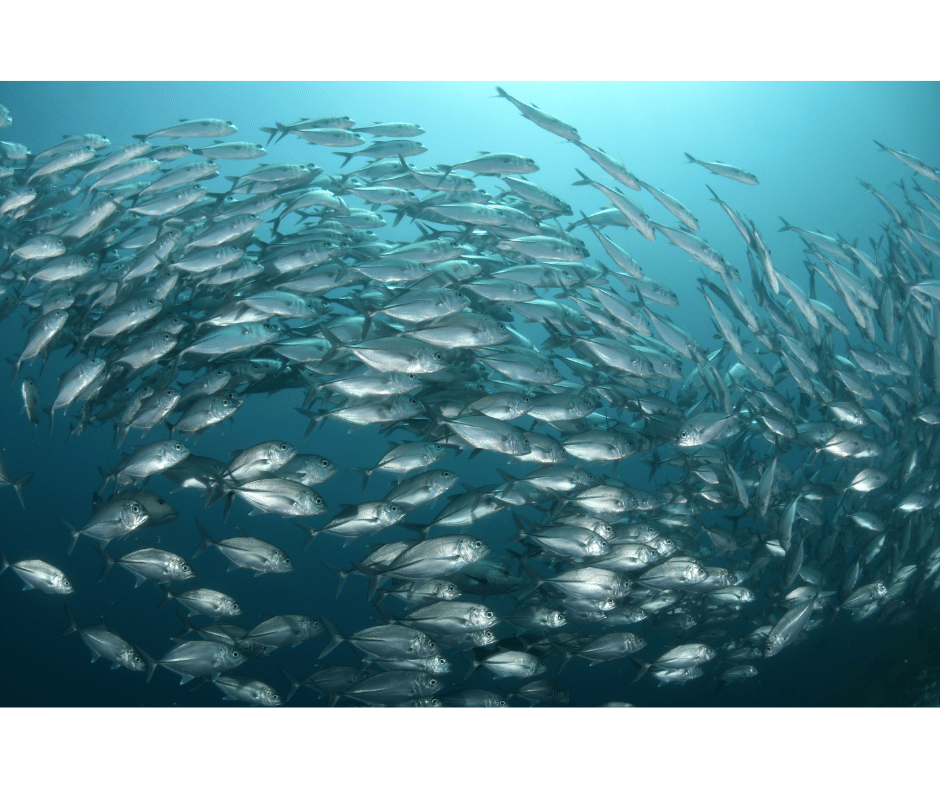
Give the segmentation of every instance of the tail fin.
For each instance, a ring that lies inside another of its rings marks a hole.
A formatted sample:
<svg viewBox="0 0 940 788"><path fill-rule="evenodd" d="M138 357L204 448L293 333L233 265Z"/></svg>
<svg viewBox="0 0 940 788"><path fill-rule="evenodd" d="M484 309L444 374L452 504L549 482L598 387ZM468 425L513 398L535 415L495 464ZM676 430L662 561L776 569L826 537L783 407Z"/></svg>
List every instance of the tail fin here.
<svg viewBox="0 0 940 788"><path fill-rule="evenodd" d="M116 563L114 559L111 559L109 555L99 545L95 544L94 546L101 558L105 561L105 565L100 575L99 582L106 576L114 564Z"/></svg>
<svg viewBox="0 0 940 788"><path fill-rule="evenodd" d="M23 488L28 481L33 477L34 473L30 473L13 483L20 501L24 509L26 508L23 492Z"/></svg>
<svg viewBox="0 0 940 788"><path fill-rule="evenodd" d="M147 675L146 682L149 683L154 673L157 664L148 654L138 647L137 650L144 659L147 665Z"/></svg>
<svg viewBox="0 0 940 788"><path fill-rule="evenodd" d="M290 689L285 699L285 703L289 701L299 687L303 685L299 682L293 677L281 668L281 673L288 679L291 685Z"/></svg>
<svg viewBox="0 0 940 788"><path fill-rule="evenodd" d="M203 538L202 544L197 548L192 557L194 559L198 556L208 547L212 546L214 542L205 530L198 518L196 518L196 524Z"/></svg>
<svg viewBox="0 0 940 788"><path fill-rule="evenodd" d="M194 630L186 616L183 615L177 607L176 614L183 626L183 628L174 638L174 640L183 638Z"/></svg>
<svg viewBox="0 0 940 788"><path fill-rule="evenodd" d="M338 575L339 578L336 589L335 599L338 599L342 589L349 575L355 571L353 570L342 570L321 560L321 563L334 573ZM315 532L311 532L312 535ZM311 534L311 539L313 538Z"/></svg>
<svg viewBox="0 0 940 788"><path fill-rule="evenodd" d="M78 538L80 536L80 532L75 529L63 519L59 517L59 521L67 530L70 534L70 541L67 550L67 554L71 555Z"/></svg>
<svg viewBox="0 0 940 788"><path fill-rule="evenodd" d="M73 616L70 611L67 605L63 605L65 611L69 621L69 626L63 631L62 635L64 636L78 631L78 628Z"/></svg>
<svg viewBox="0 0 940 788"><path fill-rule="evenodd" d="M344 641L346 637L339 633L331 623L326 618L321 616L321 619L332 637L331 641L324 648L319 655L319 659L321 659Z"/></svg>
<svg viewBox="0 0 940 788"><path fill-rule="evenodd" d="M648 670L652 663L648 663L641 660L635 657L630 657L634 663L639 669L637 673L633 678L631 683L638 681L645 673Z"/></svg>

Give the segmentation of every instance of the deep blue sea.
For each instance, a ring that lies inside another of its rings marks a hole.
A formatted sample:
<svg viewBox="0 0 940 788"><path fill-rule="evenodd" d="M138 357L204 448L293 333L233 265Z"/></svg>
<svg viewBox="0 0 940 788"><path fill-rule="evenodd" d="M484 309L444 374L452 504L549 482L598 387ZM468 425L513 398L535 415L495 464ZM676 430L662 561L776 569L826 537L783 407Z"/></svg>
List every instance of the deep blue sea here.
<svg viewBox="0 0 940 788"><path fill-rule="evenodd" d="M900 180L911 185L911 171L872 140L940 166L940 85L933 83L595 83L501 82L505 91L576 126L583 141L620 158L634 174L680 200L700 220L702 236L742 273L742 292L750 284L745 247L725 212L711 200L706 184L761 231L778 269L806 289L803 243L795 233L778 233L782 217L794 225L845 240L867 251L890 217L859 177L901 206ZM514 152L533 158L541 169L529 177L587 214L609 205L597 189L573 185L579 169L600 180L610 181L577 147L534 125L495 93L495 84L478 82L236 83L7 82L0 84L0 102L12 111L13 125L0 130L0 140L20 142L36 154L71 134L102 133L116 146L185 118L228 118L240 129L231 139L267 144L267 158L223 163L223 174L240 175L265 162L312 163L336 173L342 161L331 148L306 144L292 135L271 145L261 127L308 117L347 115L360 124L395 121L419 123L427 132L418 139L430 150L411 161L420 167L464 161L484 151ZM14 386L0 385L0 449L10 478L35 474L25 488L25 511L11 487L0 487L0 546L11 563L35 555L65 570L77 589L66 601L80 626L95 626L101 617L126 640L159 659L181 627L174 602L158 609L163 593L152 580L135 589L133 576L117 566L99 583L102 564L89 539L81 538L70 556L60 517L78 528L88 520L101 473L120 461L111 426L90 427L77 437L68 437L78 409L56 417L53 435L43 414L36 435L22 412L19 383L26 374L37 378L43 407L52 405L59 375L76 361L60 348L47 361L25 364ZM631 684L635 669L628 658L594 666L574 659L558 674L556 656L548 675L567 685L573 706L591 707L618 700L640 707L892 706L937 705L932 683L940 679L938 592L930 592L906 623L852 622L846 613L758 666L759 677L718 690L712 673L683 685L659 686L649 678ZM326 618L346 635L376 623L362 576L351 576L336 600L336 577L323 564L346 567L373 543L410 538L400 526L346 547L341 539L323 534L304 552L302 530L278 515L249 516L250 507L238 499L224 525L221 506L203 509L202 493L180 491L159 476L148 483L180 512L177 521L141 533L147 543L190 557L201 542L194 521L198 516L215 540L234 534L237 527L284 548L296 563L293 574L254 576L246 570L228 571L229 561L212 549L193 560L199 583L233 595L245 610L238 623L249 628L268 615L291 612ZM143 675L90 660L90 652L78 636L61 637L67 623L62 597L22 589L12 570L0 575L0 706L116 707L232 706L211 683L194 689L160 667L148 684ZM306 419L296 412L307 391L295 388L248 397L232 422L212 428L190 446L195 453L226 461L234 451L275 438L335 461L341 471L318 488L330 511L312 521L318 527L347 504L384 497L392 477L376 472L364 494L355 467L372 467L389 446L376 426L350 431L347 424L329 418L305 440ZM697 288L703 268L659 237L654 245L618 226L609 235L632 254L648 276L672 288L682 307L668 313L707 350L718 348L710 313ZM282 671L302 679L325 665L358 664L354 650L346 643L319 661L326 635L238 668L286 693L290 686ZM487 452L474 459L452 451L434 468L449 468L476 489L501 482L497 467L519 474L533 468ZM686 161L685 151L703 160L729 162L758 175L759 187L726 180ZM0 323L3 359L16 359L24 344L24 306ZM516 532L508 511L470 529L497 551ZM452 685L493 689L493 676L480 669L464 682L467 663L456 656ZM619 465L617 477L650 490L648 466L633 457ZM382 240L413 240L418 232L407 220L375 230ZM629 193L657 222L675 224L666 209L646 193ZM157 427L142 440L134 431L121 449L163 439L166 431ZM301 687L289 705L324 705L313 692ZM444 504L442 500L415 513L415 520L428 523ZM659 652L674 642L653 632L646 653ZM604 254L592 234L582 228L578 234L598 258ZM137 546L129 538L107 546L114 557ZM487 601L497 613L511 610L509 597ZM496 195L500 181L481 175L477 183ZM540 341L545 336L519 320L514 327ZM225 191L229 181L215 179L209 189ZM852 318L839 303L830 303L849 322ZM343 171L366 163L358 156Z"/></svg>

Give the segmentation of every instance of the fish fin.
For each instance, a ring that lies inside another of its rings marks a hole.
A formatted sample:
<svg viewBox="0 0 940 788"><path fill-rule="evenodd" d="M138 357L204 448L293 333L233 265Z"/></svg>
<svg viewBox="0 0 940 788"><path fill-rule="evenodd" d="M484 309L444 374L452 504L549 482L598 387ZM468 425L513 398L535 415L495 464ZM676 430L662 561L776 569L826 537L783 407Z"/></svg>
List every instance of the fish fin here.
<svg viewBox="0 0 940 788"><path fill-rule="evenodd" d="M287 678L291 685L291 686L285 698L285 703L289 701L296 691L302 684L299 682L284 670L281 668L281 673Z"/></svg>
<svg viewBox="0 0 940 788"><path fill-rule="evenodd" d="M99 579L99 583L106 576L116 561L110 557L99 544L94 544L94 548L105 562L104 568L103 568Z"/></svg>
<svg viewBox="0 0 940 788"><path fill-rule="evenodd" d="M648 663L631 656L631 659L637 667L638 670L631 683L638 681L650 667L652 663Z"/></svg>
<svg viewBox="0 0 940 788"><path fill-rule="evenodd" d="M23 494L23 488L28 481L33 477L34 473L29 473L14 483L15 490L24 509L26 508L25 500Z"/></svg>
<svg viewBox="0 0 940 788"><path fill-rule="evenodd" d="M321 616L322 622L332 638L330 642L326 645L319 655L318 659L322 659L326 655L347 639L347 638L340 633L331 623Z"/></svg>
<svg viewBox="0 0 940 788"><path fill-rule="evenodd" d="M70 542L67 551L67 555L71 555L80 533L80 532L75 529L61 517L57 520L67 529L70 534Z"/></svg>
<svg viewBox="0 0 940 788"><path fill-rule="evenodd" d="M199 519L196 517L196 524L203 538L203 542L192 555L192 559L194 559L198 556L208 547L212 546L214 542L205 530Z"/></svg>
<svg viewBox="0 0 940 788"><path fill-rule="evenodd" d="M62 633L63 636L70 634L79 630L73 616L70 611L67 605L63 605L65 611L69 621L69 625Z"/></svg>
<svg viewBox="0 0 940 788"><path fill-rule="evenodd" d="M137 650L144 659L147 665L147 674L146 681L148 684L152 677L157 664L150 656L141 649L139 647Z"/></svg>

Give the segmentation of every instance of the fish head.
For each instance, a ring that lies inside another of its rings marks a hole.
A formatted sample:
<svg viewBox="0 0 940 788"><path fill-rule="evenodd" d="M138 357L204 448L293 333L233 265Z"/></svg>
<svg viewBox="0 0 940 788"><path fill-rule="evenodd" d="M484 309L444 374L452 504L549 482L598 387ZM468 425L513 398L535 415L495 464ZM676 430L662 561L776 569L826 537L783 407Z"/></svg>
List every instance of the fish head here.
<svg viewBox="0 0 940 788"><path fill-rule="evenodd" d="M434 595L441 600L449 601L453 600L460 596L460 590L453 582L442 582Z"/></svg>
<svg viewBox="0 0 940 788"><path fill-rule="evenodd" d="M490 548L482 540L466 538L461 540L458 544L457 552L464 561L471 564L481 559L490 553Z"/></svg>
<svg viewBox="0 0 940 788"><path fill-rule="evenodd" d="M294 571L294 566L289 556L281 550L276 550L272 556L272 568L275 573L288 573Z"/></svg>
<svg viewBox="0 0 940 788"><path fill-rule="evenodd" d="M220 666L226 670L234 668L241 664L247 659L247 655L239 649L230 647L224 644L219 644L218 654Z"/></svg>
<svg viewBox="0 0 940 788"><path fill-rule="evenodd" d="M267 707L274 707L282 705L283 702L279 695L270 687L266 687L259 691L255 699L259 705Z"/></svg>
<svg viewBox="0 0 940 788"><path fill-rule="evenodd" d="M61 572L57 572L50 577L50 580L53 593L64 595L72 594L75 590L74 586L68 578Z"/></svg>
<svg viewBox="0 0 940 788"><path fill-rule="evenodd" d="M378 508L377 515L380 521L389 525L396 523L404 517L406 513L405 508L395 503L384 503Z"/></svg>
<svg viewBox="0 0 940 788"><path fill-rule="evenodd" d="M426 658L424 662L425 670L429 673L436 675L440 675L445 674L451 671L452 667L451 663L445 658L439 655Z"/></svg>
<svg viewBox="0 0 940 788"><path fill-rule="evenodd" d="M236 649L242 653L248 658L263 658L269 656L275 651L277 647L267 644L260 643L248 638L240 638L236 640Z"/></svg>
<svg viewBox="0 0 940 788"><path fill-rule="evenodd" d="M220 615L227 617L233 617L241 614L242 610L239 604L233 599L229 598L224 600L220 606Z"/></svg>
<svg viewBox="0 0 940 788"><path fill-rule="evenodd" d="M148 667L147 663L138 650L130 646L121 650L117 657L118 663L127 669L134 671L146 671Z"/></svg>
<svg viewBox="0 0 940 788"><path fill-rule="evenodd" d="M120 519L129 533L134 530L142 527L151 519L148 510L137 500L132 499L124 502L120 511Z"/></svg>
<svg viewBox="0 0 940 788"><path fill-rule="evenodd" d="M421 672L415 680L413 686L414 694L419 697L430 697L443 689L443 682L429 673Z"/></svg>
<svg viewBox="0 0 940 788"><path fill-rule="evenodd" d="M195 572L186 560L179 556L175 556L168 561L166 569L171 576L173 580L180 581L187 580L195 577Z"/></svg>
<svg viewBox="0 0 940 788"><path fill-rule="evenodd" d="M428 659L439 654L439 646L424 633L419 633L414 638L410 645L408 650L419 658Z"/></svg>
<svg viewBox="0 0 940 788"><path fill-rule="evenodd" d="M477 647L482 647L491 645L497 641L495 634L489 628L484 630L479 630L471 633L471 639Z"/></svg>
<svg viewBox="0 0 940 788"><path fill-rule="evenodd" d="M597 557L605 555L610 552L610 547L608 542L595 535L594 535L586 540L586 549L589 555L593 557Z"/></svg>

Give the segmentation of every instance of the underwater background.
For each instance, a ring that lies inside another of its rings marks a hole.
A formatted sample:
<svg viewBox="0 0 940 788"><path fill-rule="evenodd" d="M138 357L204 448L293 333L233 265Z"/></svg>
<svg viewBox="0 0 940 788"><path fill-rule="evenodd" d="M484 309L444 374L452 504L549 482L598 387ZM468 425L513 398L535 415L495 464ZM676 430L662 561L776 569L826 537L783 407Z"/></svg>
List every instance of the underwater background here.
<svg viewBox="0 0 940 788"><path fill-rule="evenodd" d="M910 172L872 141L912 153L935 167L940 164L940 85L933 83L662 82L499 82L507 92L576 126L583 140L620 158L636 175L681 200L701 222L703 237L744 272L740 237L704 184L753 221L771 246L777 268L806 289L801 240L795 233L776 234L782 216L790 223L866 247L888 219L883 207L858 182L859 177L893 199ZM238 175L264 162L313 163L337 173L341 161L330 148L308 145L291 136L270 145L261 127L305 117L348 114L359 126L380 120L420 123L429 152L411 161L419 166L467 160L482 151L510 151L534 158L541 168L532 179L587 214L608 205L595 189L572 186L578 167L597 177L597 168L573 145L540 130L495 94L493 82L455 82L3 82L0 102L11 110L15 122L0 131L0 140L22 143L36 154L71 134L99 133L117 145L185 118L213 117L231 120L240 130L229 139L267 144L268 156L256 161L224 162L223 173ZM102 481L98 466L109 468L120 460L110 424L66 440L76 405L49 436L45 414L35 435L22 410L18 382L25 373L37 377L43 406L51 404L59 375L75 362L59 349L44 364L25 364L15 386L0 385L0 449L12 480L33 472L22 510L11 487L0 487L0 546L10 561L22 560L28 551L64 569L78 590L66 601L80 626L94 626L102 615L113 630L157 659L181 626L172 604L157 610L163 594L154 582L134 589L132 576L117 567L100 583L101 562L87 538L66 558L67 535L58 517L79 528L91 514L91 497ZM758 666L758 678L717 689L710 677L662 688L649 679L630 684L635 669L628 659L590 666L574 659L559 675L576 707L623 701L638 706L879 706L938 705L940 678L938 592L927 593L903 623L852 622L846 614ZM78 636L60 637L67 624L60 597L24 591L11 570L0 577L0 706L231 706L211 684L194 690L160 668L148 684L140 674L89 662L90 653ZM351 576L335 600L336 577L322 563L346 567L351 556L340 539L324 534L302 553L304 533L276 514L250 517L245 503L237 500L224 527L219 507L204 511L200 492L172 493L173 485L156 476L148 483L181 513L175 522L141 534L148 543L190 557L201 541L192 521L197 515L215 539L234 534L236 526L283 548L298 563L295 573L254 578L243 570L227 573L228 561L212 549L193 562L198 581L236 596L252 620L288 611L326 618L346 635L375 623L362 577ZM365 496L353 467L371 467L389 446L375 426L349 432L346 424L329 418L304 441L307 420L296 412L307 391L294 388L248 398L233 422L209 429L191 449L226 462L231 452L265 440L280 439L333 460L341 471L318 488L333 516L342 504L383 497L391 477L376 473ZM672 288L682 305L676 320L708 351L717 348L710 312L697 290L698 265L666 242L649 246L632 234L613 236L640 262L646 275ZM351 646L342 645L323 661L315 659L327 641L326 635L244 665L242 671L287 693L285 672L302 679L324 664L354 664ZM476 488L500 482L496 467L517 472L503 457L450 453L442 465ZM759 175L757 188L722 180L686 163L685 150L704 160L730 162ZM3 358L15 358L25 341L21 309L0 323ZM516 531L506 513L474 525L472 531L496 549ZM632 458L621 463L616 475L634 486L650 489L647 466ZM417 235L408 220L376 231L383 240L407 240ZM493 677L480 669L463 682L464 663L452 675L461 686L492 687ZM665 224L671 217L655 200L643 199L652 218ZM313 693L301 688L290 705L323 705ZM139 442L133 432L121 449L165 438L161 427ZM114 557L132 548L128 539L107 548ZM226 181L212 181L209 190L225 190ZM408 537L387 532L377 542Z"/></svg>

